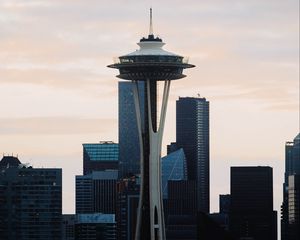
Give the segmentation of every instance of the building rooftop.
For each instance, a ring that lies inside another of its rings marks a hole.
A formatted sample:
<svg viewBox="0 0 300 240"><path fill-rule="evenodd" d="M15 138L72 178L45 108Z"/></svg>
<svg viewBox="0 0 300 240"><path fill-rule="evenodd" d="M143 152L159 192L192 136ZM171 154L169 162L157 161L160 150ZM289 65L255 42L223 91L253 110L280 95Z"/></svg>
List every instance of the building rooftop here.
<svg viewBox="0 0 300 240"><path fill-rule="evenodd" d="M17 157L11 156L3 156L2 160L0 162L0 168L18 167L21 163Z"/></svg>
<svg viewBox="0 0 300 240"><path fill-rule="evenodd" d="M105 141L107 142L93 143L87 143L83 144L83 148L86 153L91 161L118 161L119 150L119 146L118 143L111 142Z"/></svg>
<svg viewBox="0 0 300 240"><path fill-rule="evenodd" d="M206 98L204 97L199 97L201 96L197 97L179 97L179 100L193 100L202 101L206 101Z"/></svg>

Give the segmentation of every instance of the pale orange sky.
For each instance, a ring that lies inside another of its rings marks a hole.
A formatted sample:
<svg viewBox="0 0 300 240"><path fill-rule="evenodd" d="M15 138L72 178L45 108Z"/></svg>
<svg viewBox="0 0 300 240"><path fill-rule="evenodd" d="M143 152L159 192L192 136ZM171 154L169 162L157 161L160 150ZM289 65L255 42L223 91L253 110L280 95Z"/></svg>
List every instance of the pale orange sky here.
<svg viewBox="0 0 300 240"><path fill-rule="evenodd" d="M299 130L299 0L221 0L203 1L185 0L148 1L64 0L0 0L0 151L6 154L18 154L21 161L30 163L35 167L63 167L64 200L63 211L67 213L74 212L74 175L82 173L82 143L106 140L118 141L117 122L118 104L116 71L107 68L113 57L128 53L138 48L136 44L141 37L148 34L148 12L151 5L154 10L154 31L167 43L165 49L188 57L198 67L186 71L188 78L172 83L165 130L164 145L175 140L175 102L178 96L197 96L198 93L210 101L211 145L211 211L218 211L218 194L229 193L230 165L268 165L274 168L274 201L276 210L280 210L284 163L284 143L294 138Z"/></svg>

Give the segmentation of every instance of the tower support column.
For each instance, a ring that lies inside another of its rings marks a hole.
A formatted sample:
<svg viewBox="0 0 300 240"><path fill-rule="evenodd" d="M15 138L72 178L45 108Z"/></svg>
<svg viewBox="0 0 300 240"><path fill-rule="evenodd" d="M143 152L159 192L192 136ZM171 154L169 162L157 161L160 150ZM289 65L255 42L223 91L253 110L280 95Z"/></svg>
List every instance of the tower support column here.
<svg viewBox="0 0 300 240"><path fill-rule="evenodd" d="M154 91L151 80L147 79L146 82L146 94L147 108L145 109L144 118L146 124L144 130L142 127L141 111L139 98L137 81L133 81L133 92L137 119L141 157L141 185L136 230L136 234L135 239L138 240L144 239L159 240L166 240L165 232L165 228L163 208L163 203L161 189L161 153L162 139L166 115L167 105L170 87L170 80L165 80L161 110L160 122L159 125L158 130L156 130L156 111L156 98L152 95L156 94L156 85Z"/></svg>

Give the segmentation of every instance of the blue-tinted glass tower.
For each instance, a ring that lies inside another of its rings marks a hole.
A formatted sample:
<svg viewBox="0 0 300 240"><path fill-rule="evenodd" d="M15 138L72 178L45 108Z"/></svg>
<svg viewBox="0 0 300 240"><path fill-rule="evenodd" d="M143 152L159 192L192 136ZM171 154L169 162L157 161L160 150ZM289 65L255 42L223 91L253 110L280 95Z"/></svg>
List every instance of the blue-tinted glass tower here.
<svg viewBox="0 0 300 240"><path fill-rule="evenodd" d="M102 141L104 142L96 143L87 143L83 144L83 171L84 175L87 174L91 173L93 171L101 171L110 170L114 169L114 170L118 169L119 144L109 141Z"/></svg>
<svg viewBox="0 0 300 240"><path fill-rule="evenodd" d="M133 175L140 174L140 156L139 139L137 125L137 121L135 115L135 109L133 93L133 83L130 82L120 81L118 86L119 88L119 174L121 178L127 177ZM138 82L138 90L140 98L140 106L142 115L144 114L145 102L145 82ZM142 117L142 128L144 128L144 117Z"/></svg>
<svg viewBox="0 0 300 240"><path fill-rule="evenodd" d="M185 159L185 157L183 149L182 148L178 150L174 152L173 152L162 158L162 186L163 198L166 199L168 198L168 181L171 180L187 180L186 157Z"/></svg>
<svg viewBox="0 0 300 240"><path fill-rule="evenodd" d="M203 212L209 213L210 190L209 185L209 103L205 98L185 97L180 97L176 104L176 144L178 148L183 148L187 161L187 168L188 180L194 181L196 182L197 196L197 209Z"/></svg>

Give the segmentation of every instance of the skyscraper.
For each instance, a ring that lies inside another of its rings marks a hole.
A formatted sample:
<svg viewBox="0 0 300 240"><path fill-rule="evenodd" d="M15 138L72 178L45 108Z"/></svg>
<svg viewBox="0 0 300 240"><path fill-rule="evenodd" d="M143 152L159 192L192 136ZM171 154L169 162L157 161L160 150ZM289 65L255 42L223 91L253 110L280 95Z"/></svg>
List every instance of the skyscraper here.
<svg viewBox="0 0 300 240"><path fill-rule="evenodd" d="M290 194L292 188L298 190L296 189L300 187L297 183L298 177L300 174L300 132L292 142L286 142L285 147L285 171L284 175L283 194L283 202L281 208L281 236L282 240L287 240L298 239L291 236L291 232L294 232L293 228L295 228L295 221L290 222L291 216L289 216L295 212L291 213L289 203L294 202L298 192L295 192L296 195ZM297 180L290 182L294 184L291 187L289 183L289 178ZM294 203L299 206L300 205L299 201ZM299 222L298 224L298 229L300 229Z"/></svg>
<svg viewBox="0 0 300 240"><path fill-rule="evenodd" d="M102 141L99 143L87 143L83 144L83 171L84 175L87 174L91 173L93 171L104 171L110 169L118 169L119 144L118 146L118 144L111 141Z"/></svg>
<svg viewBox="0 0 300 240"><path fill-rule="evenodd" d="M137 122L135 114L135 109L133 93L133 84L130 82L120 81L118 86L119 90L118 96L119 96L119 148L119 174L120 178L127 177L131 175L140 174L140 156L139 139L137 126ZM145 104L145 97L144 99L145 91L145 82L138 82L138 90L140 98L140 103L141 113L144 114ZM144 128L144 117L142 117L142 128Z"/></svg>
<svg viewBox="0 0 300 240"><path fill-rule="evenodd" d="M204 98L184 97L180 97L176 104L176 144L178 148L183 148L187 161L187 169L188 179L196 182L197 194L197 209L205 213L209 213L210 190L209 185L209 116L209 102Z"/></svg>
<svg viewBox="0 0 300 240"><path fill-rule="evenodd" d="M231 167L231 186L229 224L229 229L233 236L239 239L272 240L277 240L277 213L273 209L273 182L272 167Z"/></svg>
<svg viewBox="0 0 300 240"><path fill-rule="evenodd" d="M226 230L228 230L229 226L229 221L230 203L230 195L228 194L226 195L219 195L219 212L217 213L213 213L209 214L209 217L219 224L219 226Z"/></svg>
<svg viewBox="0 0 300 240"><path fill-rule="evenodd" d="M300 239L300 176L299 174L289 175L288 197L288 230L287 232L288 240L296 240Z"/></svg>
<svg viewBox="0 0 300 240"><path fill-rule="evenodd" d="M90 174L85 175L81 176L76 176L76 214L83 213L102 213L111 214L115 213L116 193L116 185L118 177L118 170L108 170L106 171L94 171Z"/></svg>
<svg viewBox="0 0 300 240"><path fill-rule="evenodd" d="M40 168L33 168L20 163L17 157L8 156L4 156L0 163L0 239L11 240L19 239L26 240L36 239L55 240L61 240L62 220L62 169Z"/></svg>

